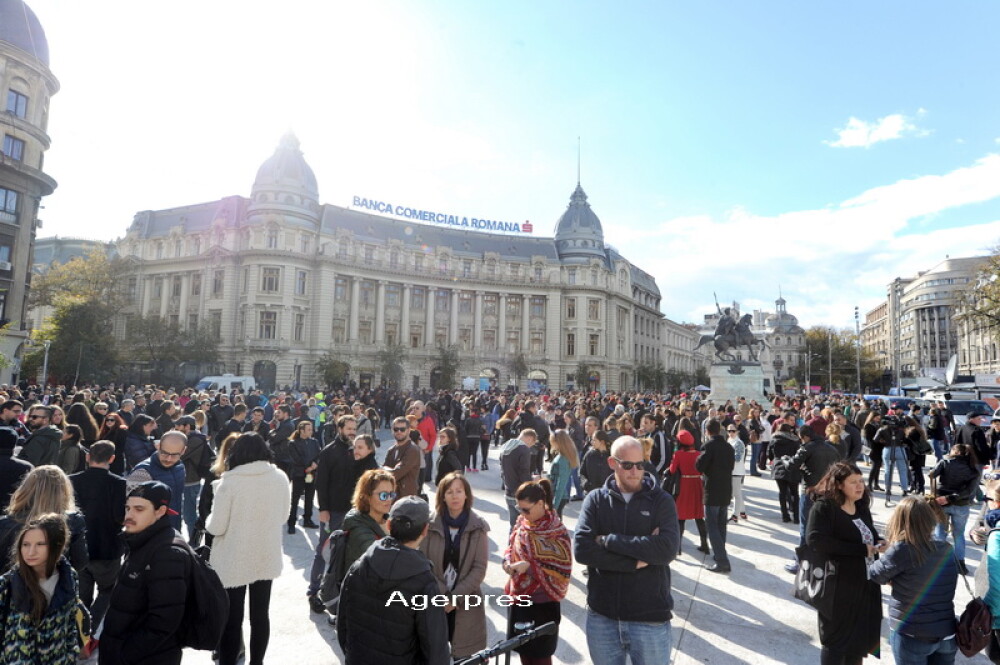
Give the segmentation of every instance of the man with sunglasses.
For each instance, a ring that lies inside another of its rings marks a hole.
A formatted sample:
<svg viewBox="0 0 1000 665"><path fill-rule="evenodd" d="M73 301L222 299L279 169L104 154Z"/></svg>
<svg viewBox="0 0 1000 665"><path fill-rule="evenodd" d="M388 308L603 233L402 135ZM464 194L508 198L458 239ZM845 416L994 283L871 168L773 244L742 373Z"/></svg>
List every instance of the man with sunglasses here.
<svg viewBox="0 0 1000 665"><path fill-rule="evenodd" d="M50 423L53 411L49 406L36 405L31 407L27 420L27 426L31 433L24 443L19 455L23 459L35 466L51 464L57 464L62 432Z"/></svg>
<svg viewBox="0 0 1000 665"><path fill-rule="evenodd" d="M621 436L613 443L609 463L614 472L601 488L591 491L584 500L574 539L574 553L578 562L588 565L588 609L586 632L591 661L597 663L624 663L627 654L634 663L668 663L672 644L670 625L673 605L669 564L677 554L680 538L676 507L672 496L663 490L652 474L645 472L642 444L632 436Z"/></svg>

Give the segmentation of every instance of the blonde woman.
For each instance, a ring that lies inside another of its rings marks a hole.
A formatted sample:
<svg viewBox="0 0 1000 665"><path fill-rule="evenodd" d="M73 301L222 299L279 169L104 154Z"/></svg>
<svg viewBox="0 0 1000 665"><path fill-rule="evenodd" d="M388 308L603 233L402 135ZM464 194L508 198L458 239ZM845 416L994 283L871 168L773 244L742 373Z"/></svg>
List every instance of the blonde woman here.
<svg viewBox="0 0 1000 665"><path fill-rule="evenodd" d="M192 544L200 543L200 539L204 534L205 544L211 548L213 537L205 531L205 525L212 510L214 500L214 480L218 480L227 469L227 457L232 445L239 437L239 433L233 432L226 437L221 444L217 453L215 461L210 468L213 477L213 482L205 482L199 499L198 512L198 520L195 534L192 538Z"/></svg>
<svg viewBox="0 0 1000 665"><path fill-rule="evenodd" d="M52 465L42 465L35 468L25 476L21 484L12 495L7 513L0 520L0 563L3 573L12 567L11 556L15 538L25 524L35 520L42 515L53 513L62 515L66 518L71 534L68 548L68 557L73 568L78 572L90 562L86 539L86 525L83 515L78 510L75 502L73 489L68 477L59 467Z"/></svg>
<svg viewBox="0 0 1000 665"><path fill-rule="evenodd" d="M561 519L565 505L569 502L570 479L572 470L579 468L580 464L578 453L570 435L565 429L559 429L554 432L550 438L550 445L554 456L552 460L549 472L549 476L554 488L553 504Z"/></svg>

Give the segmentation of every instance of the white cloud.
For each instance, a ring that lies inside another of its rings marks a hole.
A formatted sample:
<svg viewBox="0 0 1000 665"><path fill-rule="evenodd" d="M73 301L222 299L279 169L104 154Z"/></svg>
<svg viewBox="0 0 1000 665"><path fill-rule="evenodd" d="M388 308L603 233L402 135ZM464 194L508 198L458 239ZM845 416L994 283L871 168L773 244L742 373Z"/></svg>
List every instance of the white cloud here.
<svg viewBox="0 0 1000 665"><path fill-rule="evenodd" d="M911 117L901 114L892 114L871 122L867 122L852 116L843 129L835 130L839 138L835 141L823 141L828 145L834 147L868 147L880 142L901 138L906 135L915 136L926 136L929 132L919 128ZM922 108L917 111L918 118L925 115L926 111Z"/></svg>
<svg viewBox="0 0 1000 665"><path fill-rule="evenodd" d="M863 313L885 298L886 286L895 276L908 276L932 267L946 258L986 254L1000 240L1000 219L956 228L924 230L919 224L926 217L965 206L1000 199L1000 156L992 153L965 167L940 175L927 175L869 189L840 203L825 208L793 211L763 217L741 207L719 216L701 216L670 219L651 229L632 229L627 225L605 225L606 238L634 263L655 275L663 297L662 309L671 319L698 322L703 314L714 311L710 294L715 290L721 300L738 300L747 311L754 302L774 303L780 285L790 310L806 326L821 324L853 327L853 307L859 305Z"/></svg>

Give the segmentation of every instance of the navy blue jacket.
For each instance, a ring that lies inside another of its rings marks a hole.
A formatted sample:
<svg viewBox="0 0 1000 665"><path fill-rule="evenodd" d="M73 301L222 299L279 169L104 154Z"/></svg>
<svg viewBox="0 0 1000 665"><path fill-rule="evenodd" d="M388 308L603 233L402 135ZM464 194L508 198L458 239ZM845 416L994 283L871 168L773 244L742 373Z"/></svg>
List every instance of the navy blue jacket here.
<svg viewBox="0 0 1000 665"><path fill-rule="evenodd" d="M958 572L952 546L944 542L931 540L931 551L924 550L922 563L917 561L914 547L904 542L893 543L881 558L868 566L872 580L881 584L891 583L891 597L889 601L889 614L890 630L912 637L927 639L939 639L955 634L956 628L954 601Z"/></svg>
<svg viewBox="0 0 1000 665"><path fill-rule="evenodd" d="M677 555L680 539L676 508L673 497L658 486L652 474L646 472L641 489L627 503L619 490L615 475L610 476L602 487L586 494L574 538L574 554L578 562L588 565L588 607L607 618L628 621L663 622L671 620L673 604L669 564ZM646 567L636 569L637 561L648 563ZM597 541L597 536L606 536L602 547Z"/></svg>
<svg viewBox="0 0 1000 665"><path fill-rule="evenodd" d="M161 464L158 453L154 453L146 460L137 465L127 479L130 484L146 481L143 473L148 474L149 479L162 482L171 488L171 498L170 509L178 514L168 514L167 518L175 529L180 530L183 498L185 485L186 473L183 462L178 461L174 466L167 468Z"/></svg>

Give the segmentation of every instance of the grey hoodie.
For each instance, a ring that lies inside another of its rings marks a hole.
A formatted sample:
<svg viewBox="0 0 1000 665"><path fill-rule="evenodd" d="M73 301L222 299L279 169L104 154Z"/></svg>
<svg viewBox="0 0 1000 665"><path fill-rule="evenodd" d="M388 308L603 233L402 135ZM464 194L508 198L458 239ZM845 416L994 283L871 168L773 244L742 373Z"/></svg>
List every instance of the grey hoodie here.
<svg viewBox="0 0 1000 665"><path fill-rule="evenodd" d="M58 463L62 432L53 425L42 427L32 432L24 444L20 452L19 457L29 462L36 467L40 465L54 465Z"/></svg>
<svg viewBox="0 0 1000 665"><path fill-rule="evenodd" d="M517 438L509 440L502 448L500 457L502 477L506 496L513 498L521 484L531 480L531 448L523 441Z"/></svg>

